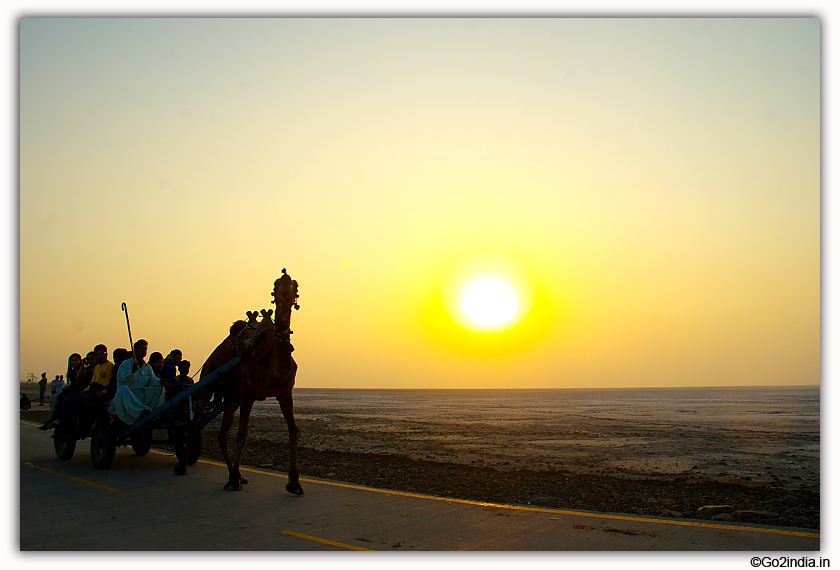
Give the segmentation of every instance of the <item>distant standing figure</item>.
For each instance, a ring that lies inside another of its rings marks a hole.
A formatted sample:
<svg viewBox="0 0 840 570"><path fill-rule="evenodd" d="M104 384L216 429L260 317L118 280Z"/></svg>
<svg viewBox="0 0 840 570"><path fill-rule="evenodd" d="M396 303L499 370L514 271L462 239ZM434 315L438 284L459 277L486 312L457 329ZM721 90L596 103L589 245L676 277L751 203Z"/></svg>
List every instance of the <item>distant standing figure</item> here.
<svg viewBox="0 0 840 570"><path fill-rule="evenodd" d="M50 418L54 417L55 409L58 404L58 400L64 397L63 395L65 386L63 375L58 375L50 384L51 391L50 408L51 409Z"/></svg>
<svg viewBox="0 0 840 570"><path fill-rule="evenodd" d="M38 383L39 385L39 402L40 400L39 406L44 406L44 398L48 381L47 377L45 372L43 372L41 378Z"/></svg>
<svg viewBox="0 0 840 570"><path fill-rule="evenodd" d="M54 396L59 393L64 389L65 383L63 379L63 375L59 375L50 383L51 395Z"/></svg>
<svg viewBox="0 0 840 570"><path fill-rule="evenodd" d="M57 376L50 384L51 391L52 397L62 392L65 386L65 383L62 376Z"/></svg>

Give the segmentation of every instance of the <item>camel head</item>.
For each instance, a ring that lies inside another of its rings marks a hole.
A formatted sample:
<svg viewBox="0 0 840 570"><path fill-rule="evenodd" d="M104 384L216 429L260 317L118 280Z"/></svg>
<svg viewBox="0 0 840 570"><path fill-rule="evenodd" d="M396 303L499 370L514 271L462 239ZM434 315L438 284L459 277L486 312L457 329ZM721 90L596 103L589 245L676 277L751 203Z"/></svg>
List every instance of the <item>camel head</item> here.
<svg viewBox="0 0 840 570"><path fill-rule="evenodd" d="M292 334L290 327L290 318L292 308L299 309L297 302L298 294L298 283L289 276L284 268L282 271L283 275L274 282L274 289L271 295L275 298L272 302L276 305L276 314L275 335L284 337L288 341L288 335Z"/></svg>

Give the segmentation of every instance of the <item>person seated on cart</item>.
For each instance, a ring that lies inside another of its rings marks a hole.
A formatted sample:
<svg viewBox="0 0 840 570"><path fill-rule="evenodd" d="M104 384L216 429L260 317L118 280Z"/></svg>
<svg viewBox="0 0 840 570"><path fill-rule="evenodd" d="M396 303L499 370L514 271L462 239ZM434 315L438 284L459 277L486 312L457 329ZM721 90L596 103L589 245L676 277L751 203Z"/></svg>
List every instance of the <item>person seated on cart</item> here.
<svg viewBox="0 0 840 570"><path fill-rule="evenodd" d="M71 408L79 404L79 393L89 385L92 379L95 362L94 352L92 351L87 354L85 358L80 360L80 364L77 369L76 375L69 385L56 395L55 405L46 421L39 429L46 430L54 428L64 415L65 405L68 401ZM78 354L71 355L71 360Z"/></svg>
<svg viewBox="0 0 840 570"><path fill-rule="evenodd" d="M165 396L168 391L174 384L174 377L170 377L164 372L165 360L161 352L153 352L149 357L149 364L152 368L154 374L159 380Z"/></svg>
<svg viewBox="0 0 840 570"><path fill-rule="evenodd" d="M177 386L177 380L178 374L177 367L182 360L182 354L180 350L174 349L163 361L163 365L159 375L161 382L165 389L166 393L166 399L168 400L178 391Z"/></svg>
<svg viewBox="0 0 840 570"><path fill-rule="evenodd" d="M98 344L94 352L96 365L94 369L93 380L79 395L78 399L68 400L69 405L65 405L62 422L71 425L78 421L78 427L74 435L78 437L85 433L95 420L103 404L109 401L115 394L117 385L116 380L117 366L123 362L128 356L128 351L122 348L117 348L114 352L115 363L111 363L107 358L107 346Z"/></svg>
<svg viewBox="0 0 840 570"><path fill-rule="evenodd" d="M174 349L165 357L162 373L165 378L170 381L174 381L178 375L178 365L182 360L182 351L178 349Z"/></svg>
<svg viewBox="0 0 840 570"><path fill-rule="evenodd" d="M165 403L165 393L160 381L151 365L144 360L148 350L148 342L142 339L134 343L134 358L124 361L120 366L117 373L117 389L109 409L110 413L114 414L126 424L132 425L142 417ZM159 363L162 368L162 355Z"/></svg>
<svg viewBox="0 0 840 570"><path fill-rule="evenodd" d="M178 385L178 378L176 374L170 377L167 373L167 366L166 361L169 357L165 360L160 352L154 352L149 358L149 362L158 378L160 378L161 384L165 392L165 400L167 401L181 390ZM180 364L180 354L179 359Z"/></svg>
<svg viewBox="0 0 840 570"><path fill-rule="evenodd" d="M71 395L64 400L60 418L63 424L69 426L78 426L72 435L78 439L84 432L85 422L79 422L83 415L84 405L90 395L106 389L110 383L114 370L114 364L107 359L108 350L106 345L100 344L94 348L91 366L92 370L90 380L80 392Z"/></svg>
<svg viewBox="0 0 840 570"><path fill-rule="evenodd" d="M186 360L181 360L178 364L178 370L179 374L170 382L166 386L166 400L168 401L187 387L195 382L189 376L190 362Z"/></svg>
<svg viewBox="0 0 840 570"><path fill-rule="evenodd" d="M162 386L168 378L163 372L164 362L164 358L161 352L153 352L149 358L149 364L152 368L155 376L162 381L161 384Z"/></svg>
<svg viewBox="0 0 840 570"><path fill-rule="evenodd" d="M89 407L97 407L111 400L116 392L117 386L117 374L119 366L126 360L132 358L131 353L123 348L117 348L113 354L114 362L111 368L110 376L106 379L104 376L100 376L98 380L90 385L90 389L85 391L83 398L83 403Z"/></svg>
<svg viewBox="0 0 840 570"><path fill-rule="evenodd" d="M191 365L190 361L186 360L182 360L178 365L178 370L179 374L176 379L177 384L180 388L179 391L184 389L188 386L194 384L194 380L189 376L189 373Z"/></svg>
<svg viewBox="0 0 840 570"><path fill-rule="evenodd" d="M83 393L95 392L106 389L110 383L113 374L114 364L108 360L108 351L106 345L100 344L94 348L95 365L91 382L83 391Z"/></svg>

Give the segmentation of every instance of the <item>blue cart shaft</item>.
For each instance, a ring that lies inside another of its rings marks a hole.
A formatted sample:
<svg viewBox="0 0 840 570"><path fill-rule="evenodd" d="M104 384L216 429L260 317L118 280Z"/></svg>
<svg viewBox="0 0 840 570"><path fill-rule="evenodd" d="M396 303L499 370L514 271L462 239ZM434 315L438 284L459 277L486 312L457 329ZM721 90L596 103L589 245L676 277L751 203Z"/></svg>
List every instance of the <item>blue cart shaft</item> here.
<svg viewBox="0 0 840 570"><path fill-rule="evenodd" d="M236 357L208 375L197 383L189 387L175 396L159 408L139 420L127 428L125 433L129 435L143 427L156 418L167 411L175 409L190 396L202 389L218 381L221 375L232 369L239 361L241 357ZM213 417L218 414L217 410Z"/></svg>
<svg viewBox="0 0 840 570"><path fill-rule="evenodd" d="M201 420L199 424L199 429L203 429L206 425L221 413L224 409L224 405L225 404L221 403L213 409L205 413Z"/></svg>

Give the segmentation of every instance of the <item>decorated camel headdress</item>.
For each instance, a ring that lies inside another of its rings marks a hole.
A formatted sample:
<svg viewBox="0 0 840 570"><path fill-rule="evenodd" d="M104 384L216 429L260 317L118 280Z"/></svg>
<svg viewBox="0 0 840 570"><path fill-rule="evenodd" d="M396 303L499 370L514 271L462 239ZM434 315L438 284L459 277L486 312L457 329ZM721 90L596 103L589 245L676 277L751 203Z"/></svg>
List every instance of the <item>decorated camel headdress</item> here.
<svg viewBox="0 0 840 570"><path fill-rule="evenodd" d="M275 299L271 302L276 305L276 317L274 329L275 337L279 340L290 340L290 335L294 333L290 329L290 323L291 309L300 309L297 303L298 295L298 283L289 276L284 267L282 276L275 281L272 296Z"/></svg>

